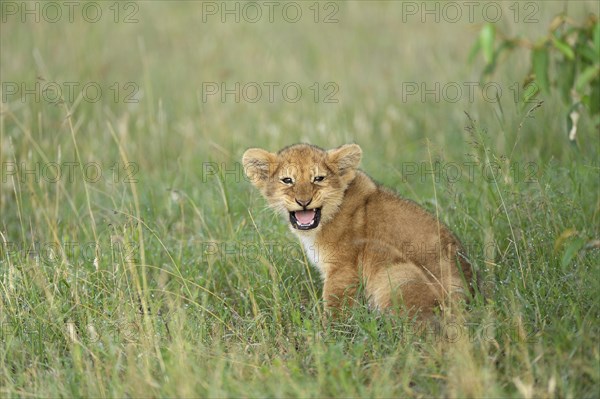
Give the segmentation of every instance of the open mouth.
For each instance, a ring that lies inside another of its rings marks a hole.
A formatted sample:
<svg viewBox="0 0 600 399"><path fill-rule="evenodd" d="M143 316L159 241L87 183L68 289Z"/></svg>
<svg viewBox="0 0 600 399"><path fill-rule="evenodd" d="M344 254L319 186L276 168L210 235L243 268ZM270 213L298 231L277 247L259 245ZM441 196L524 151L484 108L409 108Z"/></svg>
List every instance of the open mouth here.
<svg viewBox="0 0 600 399"><path fill-rule="evenodd" d="M290 221L293 227L300 230L307 230L312 229L317 227L320 221L321 209L317 208L315 209L306 210L298 211L294 211L290 212Z"/></svg>

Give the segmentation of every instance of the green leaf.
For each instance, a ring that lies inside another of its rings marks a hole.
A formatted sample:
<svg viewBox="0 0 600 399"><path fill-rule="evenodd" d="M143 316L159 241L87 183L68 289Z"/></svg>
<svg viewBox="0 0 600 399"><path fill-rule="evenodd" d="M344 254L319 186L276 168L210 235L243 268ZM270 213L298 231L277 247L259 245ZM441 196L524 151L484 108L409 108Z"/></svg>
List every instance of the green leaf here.
<svg viewBox="0 0 600 399"><path fill-rule="evenodd" d="M548 93L550 88L548 73L549 58L547 48L542 47L533 50L532 55L532 66L533 72L535 76L535 80L539 86L542 92Z"/></svg>
<svg viewBox="0 0 600 399"><path fill-rule="evenodd" d="M575 58L575 54L572 48L566 43L561 41L554 37L552 37L552 42L555 48L561 52L566 58L570 60L574 60Z"/></svg>
<svg viewBox="0 0 600 399"><path fill-rule="evenodd" d="M600 75L600 65L593 65L586 68L577 78L575 84L575 88L578 93L582 93L585 88L587 84Z"/></svg>
<svg viewBox="0 0 600 399"><path fill-rule="evenodd" d="M600 59L600 57L599 53L595 52L590 46L585 45L583 46L579 46L577 50L577 53L581 54L583 60L586 61L591 64L598 63Z"/></svg>
<svg viewBox="0 0 600 399"><path fill-rule="evenodd" d="M571 94L571 90L573 87L575 79L575 69L576 63L568 60L564 60L557 63L557 85L562 97L564 102L568 104L572 102Z"/></svg>
<svg viewBox="0 0 600 399"><path fill-rule="evenodd" d="M591 114L599 114L600 112L600 79L597 79L591 83L592 89L590 93L590 100L589 109Z"/></svg>
<svg viewBox="0 0 600 399"><path fill-rule="evenodd" d="M472 46L468 56L468 62L471 63L472 63L476 55L480 50L481 48L481 44L480 40L478 40L474 42L473 46Z"/></svg>
<svg viewBox="0 0 600 399"><path fill-rule="evenodd" d="M494 53L495 31L495 26L489 23L484 25L480 33L479 42L480 42L480 46L483 52L484 59L487 64L491 64L494 60Z"/></svg>
<svg viewBox="0 0 600 399"><path fill-rule="evenodd" d="M488 77L491 75L492 75L496 68L496 63L495 61L491 63L486 65L483 72L483 77Z"/></svg>

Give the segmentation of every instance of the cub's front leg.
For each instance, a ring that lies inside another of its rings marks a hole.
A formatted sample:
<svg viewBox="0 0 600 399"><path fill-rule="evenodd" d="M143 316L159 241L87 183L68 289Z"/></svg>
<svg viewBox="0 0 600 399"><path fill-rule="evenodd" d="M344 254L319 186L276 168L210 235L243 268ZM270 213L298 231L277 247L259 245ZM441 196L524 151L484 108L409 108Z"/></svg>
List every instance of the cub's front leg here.
<svg viewBox="0 0 600 399"><path fill-rule="evenodd" d="M359 284L359 277L357 272L350 267L345 268L341 267L337 267L329 270L324 274L323 295L326 310L334 312L344 306L355 302L355 297Z"/></svg>

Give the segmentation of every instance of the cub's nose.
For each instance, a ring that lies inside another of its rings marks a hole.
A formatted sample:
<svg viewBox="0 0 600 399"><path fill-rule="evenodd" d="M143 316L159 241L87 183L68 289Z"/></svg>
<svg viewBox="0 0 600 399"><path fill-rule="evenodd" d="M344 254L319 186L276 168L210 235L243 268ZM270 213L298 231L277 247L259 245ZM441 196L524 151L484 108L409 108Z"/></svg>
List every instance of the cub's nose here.
<svg viewBox="0 0 600 399"><path fill-rule="evenodd" d="M297 203L301 206L305 208L312 202L312 197L311 199L303 200L295 199L296 203Z"/></svg>

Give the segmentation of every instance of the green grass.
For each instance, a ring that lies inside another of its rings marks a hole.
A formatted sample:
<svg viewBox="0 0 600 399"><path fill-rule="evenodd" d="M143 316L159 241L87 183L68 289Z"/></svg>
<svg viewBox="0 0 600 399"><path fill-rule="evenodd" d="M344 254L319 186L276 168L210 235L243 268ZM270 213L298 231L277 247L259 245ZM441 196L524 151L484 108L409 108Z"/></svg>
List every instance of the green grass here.
<svg viewBox="0 0 600 399"><path fill-rule="evenodd" d="M465 63L478 26L463 19L457 23L421 23L418 16L403 22L401 3L340 3L336 24L313 23L310 3L301 3L306 17L299 22L220 23L218 15L204 23L199 2L138 2L137 24L114 23L110 3L100 3L106 19L91 25L75 14L75 22L23 23L3 11L0 66L3 99L0 120L0 242L0 394L4 397L152 396L205 397L597 397L600 389L599 316L600 268L598 243L600 220L598 131L583 114L576 145L568 143L565 125L566 107L554 93L540 97L542 107L515 102L510 88L526 75L528 58L516 55L504 62L493 79L503 90L500 104L485 99L477 89L471 101L465 93L455 102L405 95L403 84L477 82L483 62ZM486 298L477 297L465 321L419 332L409 321L357 307L339 322L323 323L319 273L308 264L299 244L241 174L240 156L249 145L275 150L301 140L328 148L352 141L363 146L363 167L372 177L438 214L464 242L483 282ZM203 82L241 82L298 82L304 93L297 103L283 101L278 90L274 102L220 101L216 95L203 102ZM36 83L97 82L103 90L99 102L89 102L77 94L60 104L9 93L7 83ZM545 32L554 14L566 9L575 19L598 9L594 2L536 2L538 23L515 23L506 2L501 27L534 39ZM329 81L338 86L337 103L323 103ZM63 166L60 179L48 167L53 161ZM459 178L445 179L456 165L463 170ZM123 101L134 87L138 104ZM447 171L438 175L426 173L437 164ZM320 91L317 103L310 88L317 81ZM86 171L75 165L67 176L69 161L88 166ZM94 164L103 172L95 179Z"/></svg>

